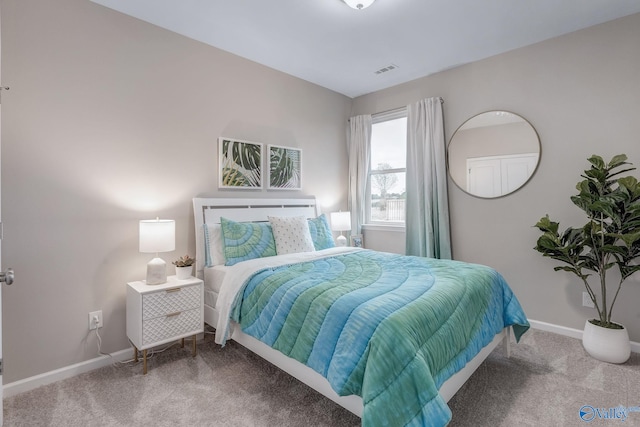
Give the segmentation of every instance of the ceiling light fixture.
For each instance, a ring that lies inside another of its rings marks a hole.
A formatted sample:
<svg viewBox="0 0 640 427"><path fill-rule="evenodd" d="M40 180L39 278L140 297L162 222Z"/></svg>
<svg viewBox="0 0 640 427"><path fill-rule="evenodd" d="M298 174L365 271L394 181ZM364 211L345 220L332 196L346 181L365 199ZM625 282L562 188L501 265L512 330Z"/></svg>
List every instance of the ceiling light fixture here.
<svg viewBox="0 0 640 427"><path fill-rule="evenodd" d="M368 7L376 0L343 0L347 5L354 9L360 10Z"/></svg>

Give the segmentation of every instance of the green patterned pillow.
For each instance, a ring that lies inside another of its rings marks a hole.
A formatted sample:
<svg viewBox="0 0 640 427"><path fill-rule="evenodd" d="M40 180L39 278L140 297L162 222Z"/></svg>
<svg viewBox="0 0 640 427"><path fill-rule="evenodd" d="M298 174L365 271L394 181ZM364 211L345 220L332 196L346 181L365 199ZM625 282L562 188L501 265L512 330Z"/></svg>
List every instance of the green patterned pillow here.
<svg viewBox="0 0 640 427"><path fill-rule="evenodd" d="M269 223L242 223L233 221L225 218L221 218L221 224L224 246L224 253L226 260L225 265L230 266L242 261L263 257L276 256L276 248L273 233Z"/></svg>
<svg viewBox="0 0 640 427"><path fill-rule="evenodd" d="M307 220L309 227L309 229L315 250L320 250L335 247L335 243L325 214L322 214L316 218Z"/></svg>

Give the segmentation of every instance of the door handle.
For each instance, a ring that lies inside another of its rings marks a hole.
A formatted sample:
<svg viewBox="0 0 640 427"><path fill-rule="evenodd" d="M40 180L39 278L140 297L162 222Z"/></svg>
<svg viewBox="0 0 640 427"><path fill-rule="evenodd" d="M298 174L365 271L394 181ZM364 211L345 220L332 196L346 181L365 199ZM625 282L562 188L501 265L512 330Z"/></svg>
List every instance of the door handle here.
<svg viewBox="0 0 640 427"><path fill-rule="evenodd" d="M0 283L4 282L8 285L10 285L14 282L14 278L15 276L14 271L10 268L3 272L0 272Z"/></svg>

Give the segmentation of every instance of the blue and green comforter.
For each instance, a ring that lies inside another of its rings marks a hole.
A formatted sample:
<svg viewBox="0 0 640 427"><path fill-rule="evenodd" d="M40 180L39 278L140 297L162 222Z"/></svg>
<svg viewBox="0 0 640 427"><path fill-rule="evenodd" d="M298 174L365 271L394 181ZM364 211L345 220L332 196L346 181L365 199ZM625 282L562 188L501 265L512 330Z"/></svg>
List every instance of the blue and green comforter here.
<svg viewBox="0 0 640 427"><path fill-rule="evenodd" d="M285 354L307 365L325 377L339 395L357 394L363 398L362 426L444 426L451 420L451 411L437 392L441 384L466 364L505 327L512 325L517 339L530 327L521 306L500 274L489 267L461 262L414 257L362 250L307 262L264 269L253 275L239 292L231 308L231 317L240 324L243 331Z"/></svg>

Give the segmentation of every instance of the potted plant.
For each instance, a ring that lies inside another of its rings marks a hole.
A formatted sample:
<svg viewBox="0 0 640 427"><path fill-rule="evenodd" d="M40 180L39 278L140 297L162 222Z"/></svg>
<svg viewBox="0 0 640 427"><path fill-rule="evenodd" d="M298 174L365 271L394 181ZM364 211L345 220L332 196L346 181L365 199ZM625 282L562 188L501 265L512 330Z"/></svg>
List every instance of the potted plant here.
<svg viewBox="0 0 640 427"><path fill-rule="evenodd" d="M176 275L178 279L188 279L191 275L195 259L191 258L188 254L181 257L177 260L172 262L175 266L176 271Z"/></svg>
<svg viewBox="0 0 640 427"><path fill-rule="evenodd" d="M580 228L569 227L560 235L558 222L551 221L548 215L542 217L535 226L543 233L538 239L534 249L546 256L566 264L553 269L566 271L576 274L584 284L598 314L598 318L586 321L583 336L583 345L588 353L595 358L612 363L624 363L630 357L630 346L628 333L624 326L612 321L613 308L624 281L640 269L640 265L635 262L640 255L640 185L634 176L619 177L624 173L635 169L624 154L614 156L607 164L600 156L594 155L588 159L592 166L580 177L585 178L576 185L579 194L571 196L571 201L587 214L587 222ZM606 273L615 267L620 275L616 285L617 274L609 284ZM588 281L593 277L600 283L592 284Z"/></svg>

